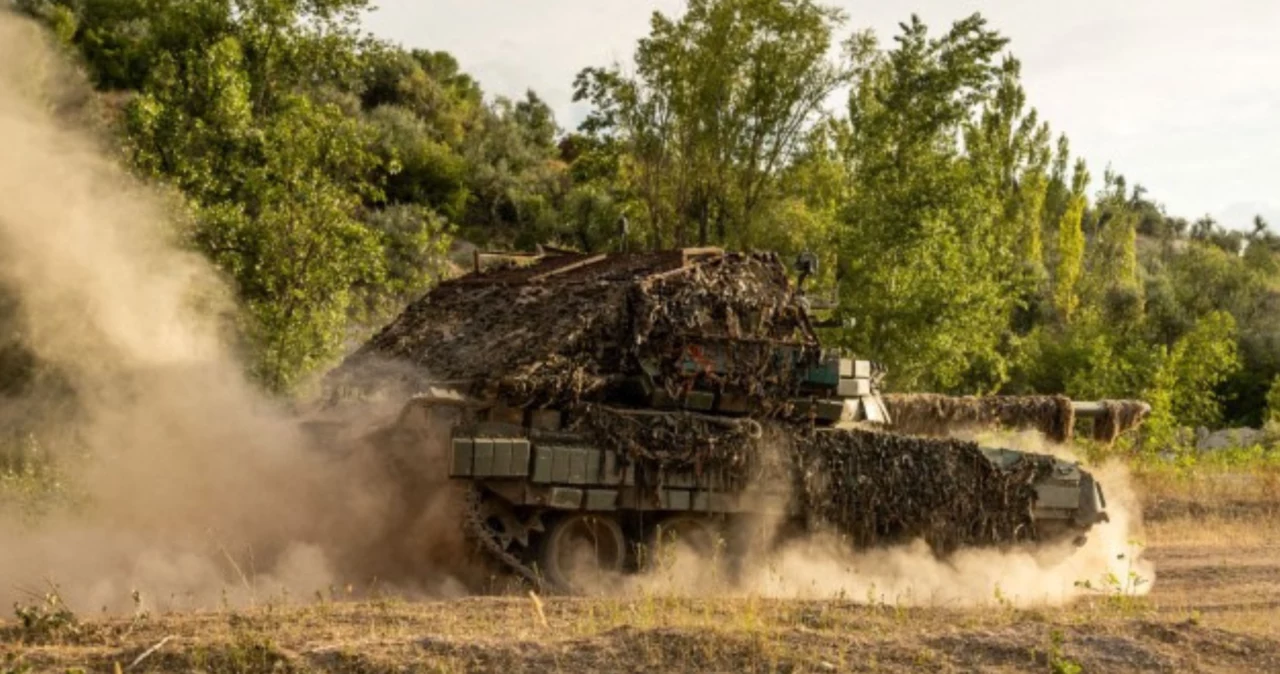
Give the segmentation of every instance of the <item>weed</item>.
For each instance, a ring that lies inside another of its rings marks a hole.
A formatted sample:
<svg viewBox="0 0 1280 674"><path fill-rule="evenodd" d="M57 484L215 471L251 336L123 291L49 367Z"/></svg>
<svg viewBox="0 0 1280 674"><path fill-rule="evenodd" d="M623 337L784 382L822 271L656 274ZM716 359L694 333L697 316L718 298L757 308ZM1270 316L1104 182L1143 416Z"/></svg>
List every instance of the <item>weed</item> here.
<svg viewBox="0 0 1280 674"><path fill-rule="evenodd" d="M1049 669L1052 674L1080 674L1083 668L1080 664L1068 658L1063 654L1064 636L1060 630L1052 630L1050 636L1050 647L1048 651L1048 659Z"/></svg>
<svg viewBox="0 0 1280 674"><path fill-rule="evenodd" d="M1280 493L1280 446L1251 445L1210 451L1200 451L1192 447L1181 447L1162 455L1143 455L1132 460L1133 475L1142 485L1147 497L1156 499L1167 498L1187 501L1206 508L1241 501L1274 502L1275 493Z"/></svg>
<svg viewBox="0 0 1280 674"><path fill-rule="evenodd" d="M827 616L827 611L825 607L820 608L811 606L800 607L800 609L791 622L801 625L806 628L817 630L831 629L833 625L833 621Z"/></svg>
<svg viewBox="0 0 1280 674"><path fill-rule="evenodd" d="M51 587L39 601L25 605L15 602L14 611L19 624L21 639L26 642L35 643L44 643L53 642L78 635L79 631L79 622L76 616L65 604L55 587Z"/></svg>
<svg viewBox="0 0 1280 674"><path fill-rule="evenodd" d="M1002 609L1002 614L1011 615L1015 613L1017 609L1013 599L1002 590L999 583L996 583L993 589L993 596L997 605Z"/></svg>
<svg viewBox="0 0 1280 674"><path fill-rule="evenodd" d="M24 662L22 657L15 653L5 653L3 662L0 662L0 674L27 674L33 671L33 667L30 663Z"/></svg>
<svg viewBox="0 0 1280 674"><path fill-rule="evenodd" d="M208 671L266 672L271 671L292 671L293 667L290 661L266 635L247 630L238 630L230 643L210 646L197 646L190 655L192 669Z"/></svg>
<svg viewBox="0 0 1280 674"><path fill-rule="evenodd" d="M1126 568L1122 575L1110 570L1100 576L1097 583L1090 580L1076 581L1073 585L1082 589L1095 591L1103 596L1107 606L1127 616L1131 616L1146 606L1146 602L1139 592L1143 586L1149 584L1149 579L1142 577L1134 567L1134 560L1139 556L1132 551L1142 545L1136 541L1129 541L1130 552L1118 556L1126 561Z"/></svg>

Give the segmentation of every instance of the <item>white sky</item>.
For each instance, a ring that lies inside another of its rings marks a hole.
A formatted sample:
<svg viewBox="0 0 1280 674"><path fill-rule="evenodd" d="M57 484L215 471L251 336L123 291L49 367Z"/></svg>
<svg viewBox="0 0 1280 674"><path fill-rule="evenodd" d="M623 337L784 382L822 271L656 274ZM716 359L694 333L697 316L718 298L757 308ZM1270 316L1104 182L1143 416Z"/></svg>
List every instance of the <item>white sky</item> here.
<svg viewBox="0 0 1280 674"><path fill-rule="evenodd" d="M828 0L848 13L847 30L871 27L887 43L914 10L936 35L953 21L978 10L1011 42L1009 48L1021 61L1028 100L1051 125L1054 133L1066 132L1074 153L1085 157L1098 182L1108 161L1131 182L1141 183L1173 214L1191 218L1210 213L1225 225L1244 228L1258 211L1280 228L1280 0L915 0L911 3ZM562 127L573 128L584 112L571 103L572 79L582 67L629 61L637 39L647 34L650 12L680 13L684 0L375 0L379 7L366 21L367 30L403 45L450 51L490 95L520 96L530 87L551 104Z"/></svg>

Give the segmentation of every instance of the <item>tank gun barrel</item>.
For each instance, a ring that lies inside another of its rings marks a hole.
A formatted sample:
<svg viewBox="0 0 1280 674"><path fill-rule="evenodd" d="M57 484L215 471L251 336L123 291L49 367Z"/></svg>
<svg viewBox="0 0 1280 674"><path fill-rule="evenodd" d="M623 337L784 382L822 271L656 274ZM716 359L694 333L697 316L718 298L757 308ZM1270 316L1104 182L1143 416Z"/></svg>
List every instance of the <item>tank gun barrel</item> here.
<svg viewBox="0 0 1280 674"><path fill-rule="evenodd" d="M1151 412L1151 407L1147 402L1134 400L1116 401L1078 401L1072 400L1071 405L1076 418L1100 419L1108 415L1117 403L1129 406L1139 415L1144 417Z"/></svg>
<svg viewBox="0 0 1280 674"><path fill-rule="evenodd" d="M1091 421L1090 433L1094 439L1109 443L1125 432L1137 428L1151 412L1151 405L1141 400L1111 400L1075 401L1060 395L1039 395L951 396L936 394L883 394L882 398L888 409L892 429L902 433L943 435L956 429L968 427L997 427L1039 430L1055 442L1068 442L1074 435L1074 421L1084 419Z"/></svg>

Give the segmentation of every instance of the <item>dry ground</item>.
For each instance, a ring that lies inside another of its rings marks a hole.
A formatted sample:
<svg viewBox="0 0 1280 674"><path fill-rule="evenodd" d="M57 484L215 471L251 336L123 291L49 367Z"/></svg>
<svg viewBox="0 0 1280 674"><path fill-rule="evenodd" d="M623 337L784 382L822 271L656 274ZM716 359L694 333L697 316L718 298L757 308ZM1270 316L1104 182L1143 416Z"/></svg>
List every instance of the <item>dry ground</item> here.
<svg viewBox="0 0 1280 674"><path fill-rule="evenodd" d="M1082 672L1193 671L1280 671L1280 520L1257 494L1244 509L1221 497L1189 513L1189 494L1150 485L1147 557L1155 561L1157 578L1148 597L1085 599L1066 608L1017 609L1003 606L978 610L910 609L845 602L751 599L679 599L649 596L631 599L543 599L541 613L530 597L493 597L425 602L396 600L265 607L250 611L211 610L207 613L95 620L59 630L57 618L28 629L11 620L0 626L0 671L111 671L118 665L122 671L504 671L726 671L996 671Z"/></svg>

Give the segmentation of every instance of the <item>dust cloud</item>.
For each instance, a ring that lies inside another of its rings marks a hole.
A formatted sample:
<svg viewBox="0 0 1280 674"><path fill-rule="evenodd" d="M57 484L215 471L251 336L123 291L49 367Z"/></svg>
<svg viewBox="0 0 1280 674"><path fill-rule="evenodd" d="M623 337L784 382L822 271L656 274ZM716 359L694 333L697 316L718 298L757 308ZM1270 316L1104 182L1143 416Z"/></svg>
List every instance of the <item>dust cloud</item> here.
<svg viewBox="0 0 1280 674"><path fill-rule="evenodd" d="M625 594L670 594L686 596L733 595L807 599L834 599L902 607L1060 606L1088 596L1117 595L1144 596L1155 582L1155 566L1143 557L1140 507L1125 466L1119 462L1086 467L1103 485L1110 521L1093 527L1083 547L1069 541L1047 546L1019 546L1006 549L964 549L940 560L922 540L903 546L855 551L845 542L824 534L802 536L775 549L758 550L746 565L731 573L720 560L696 556L689 548L677 545L658 553L657 569L620 584ZM1018 450L1050 454L1068 460L1077 460L1069 446L1049 442L1038 432L985 434L984 441ZM956 438L978 440L974 433L957 433Z"/></svg>
<svg viewBox="0 0 1280 674"><path fill-rule="evenodd" d="M1084 546L1077 549L1069 542L1048 548L1012 550L962 550L946 561L934 558L923 542L907 547L850 554L822 539L804 541L783 552L771 568L759 569L747 584L762 594L799 597L836 596L891 605L968 606L1006 604L1017 606L1062 605L1082 597L1097 594L1146 594L1154 581L1154 568L1140 557L1141 549L1128 536L1128 511L1113 499L1111 511L1112 521L1095 527ZM1100 471L1105 484L1116 485L1119 475L1112 471Z"/></svg>
<svg viewBox="0 0 1280 674"><path fill-rule="evenodd" d="M245 379L225 328L236 311L227 285L202 258L181 248L171 205L158 190L134 182L73 113L91 97L84 82L33 23L0 10L0 287L15 296L24 345L65 380L75 404L37 396L0 398L6 412L49 421L60 438L76 438L85 456L62 461L87 499L88 507L58 511L33 524L0 516L0 604L31 600L56 583L65 602L76 611L203 608L348 592L346 587L379 587L404 594L458 592L459 580L439 570L439 553L427 548L433 524L415 513L435 513L432 503L407 504L391 470L367 457L355 439L331 453L317 451L296 414L262 395ZM367 408L360 416L375 424L393 411Z"/></svg>

